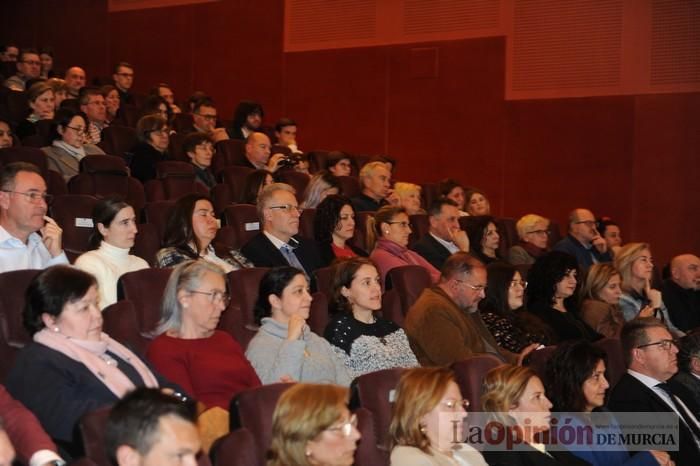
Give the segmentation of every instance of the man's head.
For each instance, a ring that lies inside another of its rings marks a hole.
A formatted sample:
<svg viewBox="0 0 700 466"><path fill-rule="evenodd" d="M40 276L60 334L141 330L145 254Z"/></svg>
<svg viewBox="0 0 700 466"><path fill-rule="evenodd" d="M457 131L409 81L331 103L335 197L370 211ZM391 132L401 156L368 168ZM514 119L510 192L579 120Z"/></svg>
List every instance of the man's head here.
<svg viewBox="0 0 700 466"><path fill-rule="evenodd" d="M18 74L26 80L29 79L35 79L39 77L41 72L41 63L39 55L37 51L33 49L25 49L20 52L16 65Z"/></svg>
<svg viewBox="0 0 700 466"><path fill-rule="evenodd" d="M214 130L216 126L217 116L217 110L212 100L208 98L203 98L194 103L193 108L192 115L195 128L198 131L208 133Z"/></svg>
<svg viewBox="0 0 700 466"><path fill-rule="evenodd" d="M17 45L13 44L8 44L0 46L0 61L5 62L16 62L18 58L19 53L19 49Z"/></svg>
<svg viewBox="0 0 700 466"><path fill-rule="evenodd" d="M282 118L276 123L275 128L275 134L280 145L288 146L292 144L296 144L297 125L295 121L289 118Z"/></svg>
<svg viewBox="0 0 700 466"><path fill-rule="evenodd" d="M680 339L679 344L678 363L680 371L700 377L700 334L695 333L686 336Z"/></svg>
<svg viewBox="0 0 700 466"><path fill-rule="evenodd" d="M259 103L252 101L241 101L236 108L234 112L233 123L233 128L244 128L250 131L258 131L262 124L262 119L264 116L264 112L262 107Z"/></svg>
<svg viewBox="0 0 700 466"><path fill-rule="evenodd" d="M158 83L151 92L153 95L157 95L161 97L172 107L175 103L174 93L172 89L168 84L164 83Z"/></svg>
<svg viewBox="0 0 700 466"><path fill-rule="evenodd" d="M157 466L178 465L195 466L201 445L196 424L196 406L190 402L184 402L157 389L145 388L137 388L115 404L110 413L105 432L105 444L108 458L113 466Z"/></svg>
<svg viewBox="0 0 700 466"><path fill-rule="evenodd" d="M663 382L672 377L678 371L677 357L678 349L671 334L662 322L654 318L639 318L627 322L622 328L620 338L624 357L628 368Z"/></svg>
<svg viewBox="0 0 700 466"><path fill-rule="evenodd" d="M25 242L30 234L37 231L44 226L47 209L46 193L47 189L46 184L38 168L34 165L22 162L15 162L5 165L0 172L0 225L17 238Z"/></svg>
<svg viewBox="0 0 700 466"><path fill-rule="evenodd" d="M213 145L209 137L206 133L201 133L197 132L188 134L183 141L183 151L189 158L192 164L200 168L204 168L205 169L210 167L214 153Z"/></svg>
<svg viewBox="0 0 700 466"><path fill-rule="evenodd" d="M80 90L78 98L81 111L86 114L90 122L97 123L103 123L106 119L106 105L104 97L100 88L91 86L87 87L84 87Z"/></svg>
<svg viewBox="0 0 700 466"><path fill-rule="evenodd" d="M134 76L134 70L132 65L128 63L124 62L120 62L115 66L113 76L112 76L116 87L121 91L125 92L130 90L133 84Z"/></svg>
<svg viewBox="0 0 700 466"><path fill-rule="evenodd" d="M460 309L470 312L476 311L478 304L485 296L485 289L487 282L487 270L481 262L464 252L458 252L451 255L445 262L441 270L441 276L439 284L440 288L455 302Z"/></svg>
<svg viewBox="0 0 700 466"><path fill-rule="evenodd" d="M569 215L569 232L573 237L586 246L589 245L594 238L599 235L596 226L596 221L595 217L591 211L586 209L574 209Z"/></svg>
<svg viewBox="0 0 700 466"><path fill-rule="evenodd" d="M257 168L261 168L265 166L270 158L271 146L268 136L263 133L255 132L248 136L245 147L245 157Z"/></svg>
<svg viewBox="0 0 700 466"><path fill-rule="evenodd" d="M77 97L81 88L85 86L86 82L86 73L82 68L78 67L71 67L66 71L65 78L65 84L71 96Z"/></svg>
<svg viewBox="0 0 700 466"><path fill-rule="evenodd" d="M440 198L432 203L428 211L430 227L430 233L445 241L452 242L454 233L460 230L459 219L459 210L456 203L450 199Z"/></svg>
<svg viewBox="0 0 700 466"><path fill-rule="evenodd" d="M299 220L301 212L298 206L294 188L287 184L281 183L274 183L263 188L258 198L257 205L258 213L263 224L263 230L279 239L285 243L289 241L291 237L297 234L299 229Z"/></svg>
<svg viewBox="0 0 700 466"><path fill-rule="evenodd" d="M391 173L384 162L370 162L362 167L359 177L363 194L377 201L379 201L386 198L389 192L390 187Z"/></svg>
<svg viewBox="0 0 700 466"><path fill-rule="evenodd" d="M335 176L350 176L352 171L352 163L349 155L340 151L330 151L327 156L325 168Z"/></svg>
<svg viewBox="0 0 700 466"><path fill-rule="evenodd" d="M683 254L673 258L670 264L671 279L679 286L684 289L696 290L700 290L700 258L692 254Z"/></svg>

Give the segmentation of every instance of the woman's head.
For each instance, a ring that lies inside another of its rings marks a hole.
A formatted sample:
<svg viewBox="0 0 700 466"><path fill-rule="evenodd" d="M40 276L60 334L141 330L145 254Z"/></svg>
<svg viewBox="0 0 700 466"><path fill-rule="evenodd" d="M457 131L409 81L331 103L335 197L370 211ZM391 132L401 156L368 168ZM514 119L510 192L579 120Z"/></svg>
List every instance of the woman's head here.
<svg viewBox="0 0 700 466"><path fill-rule="evenodd" d="M516 228L519 237L523 242L531 243L537 247L544 249L548 247L549 233L549 220L536 214L529 214L520 218L516 224Z"/></svg>
<svg viewBox="0 0 700 466"><path fill-rule="evenodd" d="M164 152L167 150L169 142L169 130L166 119L159 115L155 114L149 114L139 119L136 127L138 139L142 142L147 143L160 152Z"/></svg>
<svg viewBox="0 0 700 466"><path fill-rule="evenodd" d="M547 362L546 371L547 392L557 411L579 412L584 411L589 412L604 405L605 399L605 393L609 385L605 377L606 352L586 341L566 341L559 345Z"/></svg>
<svg viewBox="0 0 700 466"><path fill-rule="evenodd" d="M192 164L200 168L205 169L210 168L215 151L215 150L211 140L207 133L199 132L195 132L187 135L184 139L182 145L182 152L186 154Z"/></svg>
<svg viewBox="0 0 700 466"><path fill-rule="evenodd" d="M33 84L27 91L28 104L32 111L32 114L36 116L40 119L51 119L54 117L55 107L55 97L53 89L44 81Z"/></svg>
<svg viewBox="0 0 700 466"><path fill-rule="evenodd" d="M264 317L271 317L282 322L287 322L293 315L308 319L312 299L310 294L308 281L302 270L285 266L270 269L261 279L255 311L256 320L259 324Z"/></svg>
<svg viewBox="0 0 700 466"><path fill-rule="evenodd" d="M332 296L332 308L337 312L370 311L376 311L381 308L382 300L382 293L381 278L374 263L369 259L362 256L338 261L333 267Z"/></svg>
<svg viewBox="0 0 700 466"><path fill-rule="evenodd" d="M321 465L338 466L349 466L353 464L356 444L361 435L356 427L356 417L350 413L347 407L348 392L346 388L328 384L308 384L298 383L287 389L280 397L275 408L272 423L272 439L270 447L270 464L276 466L296 465L301 466Z"/></svg>
<svg viewBox="0 0 700 466"><path fill-rule="evenodd" d="M122 199L117 197L109 197L99 201L92 210L93 230L89 240L90 247L94 249L98 247L102 241L122 249L129 249L133 247L138 229L136 223L136 216L133 208Z"/></svg>
<svg viewBox="0 0 700 466"><path fill-rule="evenodd" d="M45 82L53 89L55 99L54 103L55 105L54 110L58 109L63 101L67 98L68 89L65 80L58 78L50 78Z"/></svg>
<svg viewBox="0 0 700 466"><path fill-rule="evenodd" d="M638 291L642 289L646 281L652 279L653 269L653 259L651 253L649 243L629 243L624 246L615 254L614 262L615 268L621 273L623 289L627 290L634 289Z"/></svg>
<svg viewBox="0 0 700 466"><path fill-rule="evenodd" d="M68 337L84 340L97 340L101 334L102 328L102 317L99 305L99 296L95 277L88 273L73 267L62 265L57 265L43 270L30 282L25 295L26 299L23 314L24 326L31 335L45 328Z"/></svg>
<svg viewBox="0 0 700 466"><path fill-rule="evenodd" d="M325 168L332 174L336 176L351 176L353 161L349 155L340 151L330 151L326 158Z"/></svg>
<svg viewBox="0 0 700 466"><path fill-rule="evenodd" d="M10 124L6 121L0 119L0 149L12 147L14 142L13 139L13 133Z"/></svg>
<svg viewBox="0 0 700 466"><path fill-rule="evenodd" d="M461 427L461 422L467 415L463 398L453 374L449 369L440 367L425 367L405 370L396 388L392 419L389 430L391 449L395 446L412 446L429 454L430 448L447 449L455 442L462 442L461 432L456 432L458 439L454 438L454 421L459 421L455 424Z"/></svg>
<svg viewBox="0 0 700 466"><path fill-rule="evenodd" d="M495 262L487 265L487 285L485 297L479 304L479 309L494 311L503 315L509 315L515 310L523 306L524 295L527 284L523 279L519 271L512 265L502 262Z"/></svg>
<svg viewBox="0 0 700 466"><path fill-rule="evenodd" d="M368 250L373 249L377 238L382 238L393 242L405 247L408 245L408 240L411 232L411 228L408 215L403 207L385 206L379 209L373 217L368 218L367 223L367 242Z"/></svg>
<svg viewBox="0 0 700 466"><path fill-rule="evenodd" d="M604 302L610 304L618 304L622 292L621 283L621 275L611 263L598 263L590 267L588 271L584 282L581 288L581 299L592 299Z"/></svg>
<svg viewBox="0 0 700 466"><path fill-rule="evenodd" d="M88 125L87 118L85 114L74 109L64 107L56 111L51 128L51 140L61 139L70 146L77 148L82 148L86 140Z"/></svg>
<svg viewBox="0 0 700 466"><path fill-rule="evenodd" d="M172 110L165 99L158 95L149 95L146 99L142 108L142 115L158 115L166 121L166 125L172 121Z"/></svg>
<svg viewBox="0 0 700 466"><path fill-rule="evenodd" d="M247 175L242 189L240 203L257 205L257 198L264 187L274 183L272 173L263 169L252 171Z"/></svg>
<svg viewBox="0 0 700 466"><path fill-rule="evenodd" d="M609 249L621 246L622 244L621 230L618 224L608 217L604 217L597 220L596 224L599 233L604 238Z"/></svg>
<svg viewBox="0 0 700 466"><path fill-rule="evenodd" d="M459 209L463 211L465 210L465 191L463 187L460 183L453 179L448 178L441 181L438 186L439 191L441 196L452 200L456 203Z"/></svg>
<svg viewBox="0 0 700 466"><path fill-rule="evenodd" d="M413 215L421 213L421 186L412 183L402 182L397 182L394 186L394 192L398 197L399 201L399 205L405 209L408 215Z"/></svg>
<svg viewBox="0 0 700 466"><path fill-rule="evenodd" d="M496 253L500 243L500 236L493 217L485 215L471 218L467 226L467 233L469 237L470 247L479 252L491 254Z"/></svg>
<svg viewBox="0 0 700 466"><path fill-rule="evenodd" d="M354 236L355 222L355 211L349 198L341 195L329 195L316 207L316 214L314 218L314 231L316 240L323 243L328 243L334 240L343 243Z"/></svg>
<svg viewBox="0 0 700 466"><path fill-rule="evenodd" d="M219 227L211 200L205 195L192 193L184 196L177 200L169 214L165 230L165 246L187 250L195 247L193 259L208 247L215 237Z"/></svg>
<svg viewBox="0 0 700 466"><path fill-rule="evenodd" d="M484 192L475 188L471 188L465 195L465 201L466 211L473 216L490 215L490 204Z"/></svg>
<svg viewBox="0 0 700 466"><path fill-rule="evenodd" d="M560 251L551 251L537 259L528 273L528 280L527 297L529 303L550 306L555 303L556 299L565 299L565 308L576 292L578 269L578 264L574 256Z"/></svg>
<svg viewBox="0 0 700 466"><path fill-rule="evenodd" d="M313 175L304 192L303 201L301 205L302 208L316 208L328 195L338 195L340 192L340 185L338 179L328 171L323 170Z"/></svg>
<svg viewBox="0 0 700 466"><path fill-rule="evenodd" d="M165 289L161 305L161 318L156 333L173 332L177 334L185 333L201 338L208 337L217 327L221 314L228 305L230 300L227 290L227 284L225 272L218 265L202 260L190 260L180 264L173 269Z"/></svg>
<svg viewBox="0 0 700 466"><path fill-rule="evenodd" d="M115 118L120 107L121 102L119 93L115 86L109 84L101 87L100 91L103 96L105 100L106 110L108 115L111 120Z"/></svg>

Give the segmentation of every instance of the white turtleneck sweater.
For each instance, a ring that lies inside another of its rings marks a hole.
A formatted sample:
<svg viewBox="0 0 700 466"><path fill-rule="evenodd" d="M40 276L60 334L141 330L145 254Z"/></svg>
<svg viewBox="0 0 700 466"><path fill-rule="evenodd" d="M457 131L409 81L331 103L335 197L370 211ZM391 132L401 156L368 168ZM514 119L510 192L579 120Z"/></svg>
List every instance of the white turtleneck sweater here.
<svg viewBox="0 0 700 466"><path fill-rule="evenodd" d="M120 248L102 241L98 249L89 251L78 257L75 262L76 267L92 274L96 277L99 289L100 299L100 307L103 309L117 301L117 282L120 276L128 272L144 269L149 267L148 263L142 258L129 254L129 249Z"/></svg>

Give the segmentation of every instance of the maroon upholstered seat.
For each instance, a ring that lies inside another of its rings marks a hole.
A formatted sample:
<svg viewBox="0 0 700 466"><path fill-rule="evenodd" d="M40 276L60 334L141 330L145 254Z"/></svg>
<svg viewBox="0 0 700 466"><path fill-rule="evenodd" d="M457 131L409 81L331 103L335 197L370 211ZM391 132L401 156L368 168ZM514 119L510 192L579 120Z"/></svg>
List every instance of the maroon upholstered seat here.
<svg viewBox="0 0 700 466"><path fill-rule="evenodd" d="M315 292L312 296L312 300L309 317L307 323L312 331L318 335L322 336L329 321L328 299L324 293L320 292Z"/></svg>
<svg viewBox="0 0 700 466"><path fill-rule="evenodd" d="M361 193L361 188L360 183L357 177L353 176L342 176L338 178L341 188L341 194L350 198L357 196Z"/></svg>
<svg viewBox="0 0 700 466"><path fill-rule="evenodd" d="M131 251L131 254L141 257L149 263L149 265L154 266L156 254L161 246L161 239L157 227L152 224L138 224L138 233L135 240L135 243Z"/></svg>
<svg viewBox="0 0 700 466"><path fill-rule="evenodd" d="M490 370L503 364L503 362L494 356L484 354L480 354L455 363L451 367L455 374L455 377L460 388L463 396L470 401L470 407L469 411L476 412L481 411L481 407L480 400L482 388L482 382L486 373Z"/></svg>
<svg viewBox="0 0 700 466"><path fill-rule="evenodd" d="M217 215L221 215L226 207L234 203L234 198L230 186L224 183L219 183L214 186L210 192L210 196L212 200L215 211Z"/></svg>
<svg viewBox="0 0 700 466"><path fill-rule="evenodd" d="M103 149L106 154L117 156L124 158L126 153L134 147L138 141L136 129L125 126L111 125L103 129L100 142L98 145Z"/></svg>
<svg viewBox="0 0 700 466"><path fill-rule="evenodd" d="M208 195L209 191L206 187L196 181L193 164L181 161L163 161L156 164L156 179L150 180L145 184L146 197L149 202L164 200L176 200L185 195L193 193L197 193Z"/></svg>
<svg viewBox="0 0 700 466"><path fill-rule="evenodd" d="M144 335L148 335L155 329L156 325L160 318L160 305L164 289L170 276L172 269L168 268L149 268L141 270L127 273L121 276L118 282L118 294L119 300L127 300L131 302L136 310L138 324L140 333Z"/></svg>
<svg viewBox="0 0 700 466"><path fill-rule="evenodd" d="M303 195L306 188L309 183L310 179L309 175L290 169L284 169L275 173L275 177L278 182L289 184L295 189L297 201L301 203L303 199Z"/></svg>
<svg viewBox="0 0 700 466"><path fill-rule="evenodd" d="M593 343L594 345L604 350L607 355L607 359L606 374L611 387L613 387L626 372L626 364L625 366L623 351L620 340L615 338L604 338Z"/></svg>
<svg viewBox="0 0 700 466"><path fill-rule="evenodd" d="M324 293L329 301L332 299L332 288L333 268L330 266L326 267L320 268L314 271L316 287L318 291Z"/></svg>
<svg viewBox="0 0 700 466"><path fill-rule="evenodd" d="M50 215L59 225L63 230L62 242L64 250L70 261L74 262L77 257L90 249L88 242L89 238L93 231L92 212L99 200L93 196L73 194L65 194L67 195L58 196L54 199L49 209Z"/></svg>
<svg viewBox="0 0 700 466"><path fill-rule="evenodd" d="M142 336L138 324L138 319L134 305L131 301L123 300L115 303L102 310L103 322L103 331L112 338L127 346L142 357L145 357L147 348L151 340Z"/></svg>
<svg viewBox="0 0 700 466"><path fill-rule="evenodd" d="M212 160L212 171L216 174L220 173L223 168L243 164L245 160L245 141L232 139L220 141L215 144L215 148L216 152Z"/></svg>
<svg viewBox="0 0 700 466"><path fill-rule="evenodd" d="M249 204L235 204L224 208L223 218L225 224L232 227L236 230L237 238L236 243L242 246L247 243L250 239L261 231L261 225L257 211L257 206Z"/></svg>
<svg viewBox="0 0 700 466"><path fill-rule="evenodd" d="M545 380L546 363L550 358L552 354L556 349L556 345L553 345L531 352L527 359L529 361L527 365L534 370L541 379Z"/></svg>
<svg viewBox="0 0 700 466"><path fill-rule="evenodd" d="M241 310L242 314L240 317L243 325L247 325L253 327L256 325L253 314L258 295L259 288L259 284L262 278L269 269L260 267L255 267L251 268L243 269L233 271L228 274L229 288L229 292L232 298L231 302Z"/></svg>
<svg viewBox="0 0 700 466"><path fill-rule="evenodd" d="M308 159L309 157L310 172L314 173L320 170L325 169L326 165L327 155L328 157L328 151L320 150L315 150L307 152Z"/></svg>
<svg viewBox="0 0 700 466"><path fill-rule="evenodd" d="M245 428L241 428L229 433L215 441L210 452L213 466L264 466L265 462L260 456L260 452L256 445L255 440L251 432Z"/></svg>
<svg viewBox="0 0 700 466"><path fill-rule="evenodd" d="M391 269L387 275L387 280L386 287L392 289L396 290L400 299L401 309L404 316L422 293L424 289L430 287L432 283L429 273L424 267L416 265L406 265Z"/></svg>
<svg viewBox="0 0 700 466"><path fill-rule="evenodd" d="M302 212L300 217L299 232L300 236L310 239L315 239L314 230L314 221L316 213L316 209L312 208L305 208Z"/></svg>
<svg viewBox="0 0 700 466"><path fill-rule="evenodd" d="M25 303L25 293L29 284L41 270L20 270L0 273L0 380L3 380L7 372L11 367L17 350L32 340L23 325L22 314Z"/></svg>
<svg viewBox="0 0 700 466"><path fill-rule="evenodd" d="M67 194L68 190L61 174L48 169L47 157L44 152L37 148L31 147L12 147L8 148L0 149L0 165L5 165L14 162L26 162L35 165L39 170L47 185L47 189L48 193L55 195Z"/></svg>
<svg viewBox="0 0 700 466"><path fill-rule="evenodd" d="M429 220L429 216L426 214L415 214L410 216L409 215L409 219L412 231L409 238L409 245L411 245L422 238L429 233L430 225Z"/></svg>
<svg viewBox="0 0 700 466"><path fill-rule="evenodd" d="M79 428L85 451L85 456L95 463L99 466L111 466L106 453L104 438L104 433L109 415L110 407L104 407L87 413L83 415L79 422Z"/></svg>
<svg viewBox="0 0 700 466"><path fill-rule="evenodd" d="M240 201L242 196L246 178L248 175L254 171L252 168L243 166L226 166L228 167L223 167L217 171L214 171L221 179L225 184L229 186L232 202L236 203Z"/></svg>
<svg viewBox="0 0 700 466"><path fill-rule="evenodd" d="M167 201L157 201L148 203L145 207L144 216L147 223L155 226L158 237L161 244L163 240L168 217L176 201L169 200Z"/></svg>

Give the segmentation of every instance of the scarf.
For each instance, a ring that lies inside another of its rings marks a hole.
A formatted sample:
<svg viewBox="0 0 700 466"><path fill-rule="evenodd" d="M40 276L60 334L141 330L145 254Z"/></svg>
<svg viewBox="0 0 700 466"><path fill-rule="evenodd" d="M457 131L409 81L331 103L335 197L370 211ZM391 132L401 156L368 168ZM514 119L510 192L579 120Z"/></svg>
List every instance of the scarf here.
<svg viewBox="0 0 700 466"><path fill-rule="evenodd" d="M56 147L65 151L70 155L78 160L80 160L86 156L84 146L77 148L66 143L65 141L57 139L53 141L52 146Z"/></svg>
<svg viewBox="0 0 700 466"><path fill-rule="evenodd" d="M531 256L536 259L540 257L549 251L547 248L540 248L531 243L520 240L518 244L520 246Z"/></svg>
<svg viewBox="0 0 700 466"><path fill-rule="evenodd" d="M129 363L139 374L147 387L158 388L158 382L152 372L133 352L104 333L100 337L100 341L95 342L67 337L57 332L52 332L45 328L34 335L33 340L67 356L72 359L83 364L99 380L113 393L119 398L135 388L133 382L116 366L116 361L107 354L107 350Z"/></svg>

